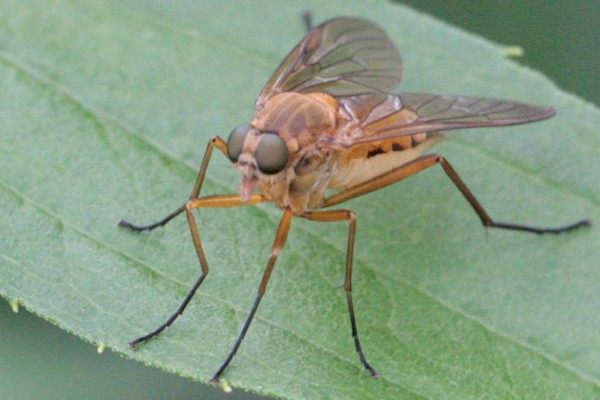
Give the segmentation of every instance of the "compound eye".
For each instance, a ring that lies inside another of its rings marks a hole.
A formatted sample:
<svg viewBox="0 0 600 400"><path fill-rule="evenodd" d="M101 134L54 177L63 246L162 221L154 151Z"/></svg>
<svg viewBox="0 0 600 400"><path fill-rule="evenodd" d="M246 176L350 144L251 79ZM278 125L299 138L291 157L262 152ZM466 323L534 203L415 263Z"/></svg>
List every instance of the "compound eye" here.
<svg viewBox="0 0 600 400"><path fill-rule="evenodd" d="M243 124L233 129L230 134L227 143L227 149L229 158L233 162L237 162L243 147L246 137L251 129L251 126L248 124Z"/></svg>
<svg viewBox="0 0 600 400"><path fill-rule="evenodd" d="M289 159L289 154L287 146L281 137L274 133L265 133L259 143L255 152L255 157L258 169L263 173L271 175L282 171L286 166Z"/></svg>

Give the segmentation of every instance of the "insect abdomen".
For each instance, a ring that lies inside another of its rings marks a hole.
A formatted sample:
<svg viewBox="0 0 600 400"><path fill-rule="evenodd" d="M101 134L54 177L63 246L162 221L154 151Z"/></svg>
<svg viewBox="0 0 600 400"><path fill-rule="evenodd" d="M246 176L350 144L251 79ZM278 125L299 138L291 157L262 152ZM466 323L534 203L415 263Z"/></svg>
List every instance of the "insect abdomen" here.
<svg viewBox="0 0 600 400"><path fill-rule="evenodd" d="M329 188L333 189L350 187L373 178L413 160L420 156L424 151L442 139L443 135L438 132L429 132L380 141L372 142L351 147L345 156L339 157L335 173L329 184Z"/></svg>
<svg viewBox="0 0 600 400"><path fill-rule="evenodd" d="M384 142L378 142L370 143L366 149L359 149L365 153L357 156L360 158L362 157L369 158L392 152L399 152L414 148L429 140L433 140L437 138L441 135L439 132L429 132L425 133L421 133L409 136L400 137Z"/></svg>

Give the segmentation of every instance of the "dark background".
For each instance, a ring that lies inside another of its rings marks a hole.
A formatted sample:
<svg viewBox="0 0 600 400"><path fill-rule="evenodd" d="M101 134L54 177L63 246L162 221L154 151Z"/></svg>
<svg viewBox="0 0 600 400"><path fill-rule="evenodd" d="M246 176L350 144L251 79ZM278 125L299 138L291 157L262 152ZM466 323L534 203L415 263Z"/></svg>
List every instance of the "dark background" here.
<svg viewBox="0 0 600 400"><path fill-rule="evenodd" d="M600 1L596 0L587 1L549 0L544 1L490 0L483 2L464 0L442 1L404 0L395 2L405 4L459 27L478 34L495 42L506 45L518 45L525 50L524 56L519 58L519 62L543 72L561 88L595 104L600 106Z"/></svg>
<svg viewBox="0 0 600 400"><path fill-rule="evenodd" d="M14 315L7 303L0 302L0 398L5 399L115 399L119 398L170 399L226 398L231 400L257 398L240 391L227 395L218 390L124 359L108 351L99 357L94 347L34 316L23 310ZM501 44L521 46L526 52L519 62L541 71L557 83L561 88L600 106L600 75L597 70L600 53L600 1L547 0L543 2L499 1L473 2L469 0L407 0L401 2ZM52 386L42 387L49 382L53 382Z"/></svg>

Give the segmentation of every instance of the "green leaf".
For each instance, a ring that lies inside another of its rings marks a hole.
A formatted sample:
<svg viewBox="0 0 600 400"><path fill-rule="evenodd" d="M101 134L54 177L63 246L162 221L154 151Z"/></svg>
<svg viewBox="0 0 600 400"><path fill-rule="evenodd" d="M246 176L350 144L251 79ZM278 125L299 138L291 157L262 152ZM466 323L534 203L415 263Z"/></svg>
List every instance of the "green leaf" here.
<svg viewBox="0 0 600 400"><path fill-rule="evenodd" d="M331 0L325 6L316 1L282 4L273 0L246 4L216 3L109 1L1 2L0 7L0 166L0 294L90 342L103 344L124 355L206 383L221 364L235 340L253 302L281 212L271 205L203 211L198 221L212 271L182 318L162 335L133 352L126 342L156 327L175 309L200 273L185 217L149 234L134 234L115 227L121 216L140 223L153 222L181 205L190 193L205 146L212 134L227 135L231 128L252 118L253 100L277 64L304 33L299 14L309 8L319 21L338 15L359 15L377 22L388 31L403 53L406 68L401 90L504 98L556 106L560 114L552 120L520 127L454 133L436 149L448 159L494 218L528 224L557 225L588 217L599 221L600 111L558 89L544 77L505 58L503 49L405 8L385 3ZM596 229L543 237L513 232L483 231L476 216L439 168L344 205L358 212L358 234L355 252L354 299L363 349L382 377L372 380L359 364L350 333L343 284L347 224L318 224L296 219L249 334L224 377L234 386L286 398L590 398L600 396L600 312L596 302L600 277L600 235ZM215 155L203 194L237 192L240 178L221 155Z"/></svg>

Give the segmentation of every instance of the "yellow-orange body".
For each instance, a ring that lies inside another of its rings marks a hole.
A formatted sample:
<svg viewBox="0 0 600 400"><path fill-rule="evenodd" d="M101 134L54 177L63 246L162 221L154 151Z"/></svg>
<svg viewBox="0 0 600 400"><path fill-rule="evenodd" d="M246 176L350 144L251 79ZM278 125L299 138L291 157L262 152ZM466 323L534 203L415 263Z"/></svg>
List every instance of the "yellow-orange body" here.
<svg viewBox="0 0 600 400"><path fill-rule="evenodd" d="M423 133L370 142L362 145L348 146L356 137L364 136L363 127L371 122L362 115L355 115L355 109L341 104L332 96L320 92L306 94L286 92L275 95L257 107L256 117L250 122L255 133L247 136L242 152L236 165L244 175L242 182L242 195L247 198L253 193L255 186L271 201L282 209L289 208L297 215L319 207L327 189L343 189L373 178L418 157L425 149L435 143L442 135ZM253 154L259 142L261 132L275 132L283 139L287 146L290 156L289 162L284 170L274 175L266 175L257 170ZM407 109L400 117L405 124L419 117ZM380 102L382 96L371 97ZM396 96L389 96L390 101L397 100Z"/></svg>

